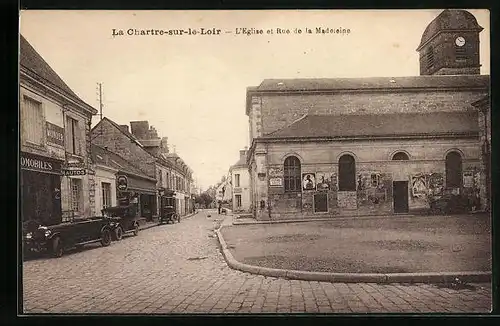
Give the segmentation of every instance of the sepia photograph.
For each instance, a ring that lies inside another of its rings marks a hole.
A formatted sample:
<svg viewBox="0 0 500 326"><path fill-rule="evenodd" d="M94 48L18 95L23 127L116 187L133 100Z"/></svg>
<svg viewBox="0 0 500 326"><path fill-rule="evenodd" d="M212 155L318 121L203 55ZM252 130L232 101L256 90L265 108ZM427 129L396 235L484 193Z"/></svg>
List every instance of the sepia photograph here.
<svg viewBox="0 0 500 326"><path fill-rule="evenodd" d="M21 10L19 17L19 279L19 315L99 315L364 314L489 314L492 308L490 13L487 9L442 9L380 10Z"/></svg>

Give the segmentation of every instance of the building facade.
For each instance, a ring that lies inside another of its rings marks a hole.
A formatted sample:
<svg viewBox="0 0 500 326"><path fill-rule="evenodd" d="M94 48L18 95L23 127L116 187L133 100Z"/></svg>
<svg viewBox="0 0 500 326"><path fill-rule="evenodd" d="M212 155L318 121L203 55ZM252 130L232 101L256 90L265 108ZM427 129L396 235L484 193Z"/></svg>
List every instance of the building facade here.
<svg viewBox="0 0 500 326"><path fill-rule="evenodd" d="M156 158L146 151L144 147L135 136L128 132L128 126L118 125L113 121L105 117L92 129L92 142L96 145L118 155L131 165L139 168L134 174L136 176L124 175L128 182L127 187L125 191L118 191L117 197L124 198L136 197L138 204L138 215L152 221L157 211L157 193L155 173L156 173Z"/></svg>
<svg viewBox="0 0 500 326"><path fill-rule="evenodd" d="M240 157L238 161L230 168L231 183L232 189L232 206L233 212L244 213L249 212L251 207L250 202L250 177L246 160L247 149L245 148L244 150L240 150Z"/></svg>
<svg viewBox="0 0 500 326"><path fill-rule="evenodd" d="M481 176L481 143L478 122L479 114L473 103L489 94L490 76L479 75L479 33L482 29L471 14L462 10L446 10L435 19L424 32L420 46L421 76L399 77L265 80L257 87L248 87L246 112L249 117L249 130L252 143L248 157L253 215L259 219L278 219L325 216L351 216L406 213L429 209L429 195L442 193L445 189L473 198L479 192Z"/></svg>
<svg viewBox="0 0 500 326"><path fill-rule="evenodd" d="M194 211L194 200L191 195L192 171L177 153L171 153L169 150L167 137L159 137L155 128L149 125L149 121L130 121L131 132L141 143L146 151L156 158L156 170L157 188L159 191L157 197L157 202L162 203L166 194L172 194L175 198L177 215L184 216ZM160 214L161 205L158 205L158 209L157 214Z"/></svg>
<svg viewBox="0 0 500 326"><path fill-rule="evenodd" d="M22 208L22 221L35 219L47 224L57 224L73 217L89 217L95 214L95 182L90 153L90 127L92 116L97 113L96 109L87 104L74 93L28 42L21 34L20 39L20 155L20 185Z"/></svg>

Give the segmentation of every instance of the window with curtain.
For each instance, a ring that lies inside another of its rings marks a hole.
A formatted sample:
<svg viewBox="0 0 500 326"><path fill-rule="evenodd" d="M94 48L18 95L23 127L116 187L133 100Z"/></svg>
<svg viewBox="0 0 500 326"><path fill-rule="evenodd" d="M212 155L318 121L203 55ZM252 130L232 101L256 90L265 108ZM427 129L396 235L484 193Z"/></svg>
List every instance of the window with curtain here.
<svg viewBox="0 0 500 326"><path fill-rule="evenodd" d="M339 185L339 191L356 191L356 177L355 160L353 156L347 154L339 157L339 167L338 165L339 173L339 177L338 181Z"/></svg>
<svg viewBox="0 0 500 326"><path fill-rule="evenodd" d="M80 179L70 179L71 187L71 208L73 212L78 213L82 211L83 209L83 199L82 184L82 180Z"/></svg>
<svg viewBox="0 0 500 326"><path fill-rule="evenodd" d="M102 193L102 203L103 209L111 206L111 184L109 183L103 182L101 183Z"/></svg>
<svg viewBox="0 0 500 326"><path fill-rule="evenodd" d="M301 191L301 164L298 158L294 156L290 156L285 159L284 166L284 188L285 192L297 192Z"/></svg>

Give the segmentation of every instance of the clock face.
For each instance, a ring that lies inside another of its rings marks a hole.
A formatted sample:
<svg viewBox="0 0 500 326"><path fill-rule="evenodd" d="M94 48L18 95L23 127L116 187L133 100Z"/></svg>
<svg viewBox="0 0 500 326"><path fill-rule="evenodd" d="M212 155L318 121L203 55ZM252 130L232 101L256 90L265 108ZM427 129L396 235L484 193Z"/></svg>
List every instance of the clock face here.
<svg viewBox="0 0 500 326"><path fill-rule="evenodd" d="M466 42L464 37L460 36L458 37L457 37L455 41L456 45L460 47L465 45Z"/></svg>

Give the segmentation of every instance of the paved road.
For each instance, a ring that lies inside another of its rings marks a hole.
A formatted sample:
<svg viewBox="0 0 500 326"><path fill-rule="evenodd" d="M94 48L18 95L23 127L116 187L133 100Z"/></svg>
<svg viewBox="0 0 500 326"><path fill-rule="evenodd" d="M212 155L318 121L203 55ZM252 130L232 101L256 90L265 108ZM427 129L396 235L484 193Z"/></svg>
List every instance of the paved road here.
<svg viewBox="0 0 500 326"><path fill-rule="evenodd" d="M43 258L23 262L23 308L25 313L230 313L266 312L291 313L312 312L327 313L448 312L489 312L491 299L490 284L473 284L473 289L452 289L423 284L413 285L393 284L389 285L329 283L279 279L244 273L230 269L218 249L213 230L220 223L215 212L209 219L206 212L202 212L175 225L165 225L144 230L136 237L128 237L105 248L95 245L66 255L59 259Z"/></svg>

